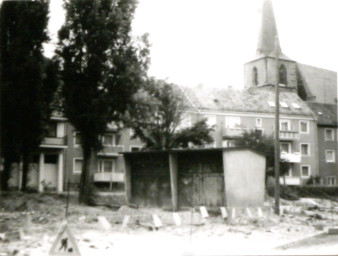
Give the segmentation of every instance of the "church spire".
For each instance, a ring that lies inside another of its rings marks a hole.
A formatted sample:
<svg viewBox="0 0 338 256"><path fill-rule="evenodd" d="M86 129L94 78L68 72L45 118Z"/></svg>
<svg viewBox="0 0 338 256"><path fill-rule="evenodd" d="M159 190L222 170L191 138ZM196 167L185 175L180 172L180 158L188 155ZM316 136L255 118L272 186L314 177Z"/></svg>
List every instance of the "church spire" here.
<svg viewBox="0 0 338 256"><path fill-rule="evenodd" d="M257 48L257 55L261 55L268 56L273 52L275 45L275 39L278 34L275 17L274 14L272 5L271 0L263 0L262 12L260 29L259 34Z"/></svg>

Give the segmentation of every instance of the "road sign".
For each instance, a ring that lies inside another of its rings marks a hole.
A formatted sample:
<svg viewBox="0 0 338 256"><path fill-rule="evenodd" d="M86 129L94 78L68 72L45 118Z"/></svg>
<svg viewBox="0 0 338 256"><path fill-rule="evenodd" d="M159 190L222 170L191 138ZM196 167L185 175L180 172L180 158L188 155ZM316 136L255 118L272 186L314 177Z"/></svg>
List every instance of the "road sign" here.
<svg viewBox="0 0 338 256"><path fill-rule="evenodd" d="M52 246L50 250L48 255L51 256L69 255L74 256L81 256L80 252L77 245L75 237L74 237L66 223L62 225Z"/></svg>

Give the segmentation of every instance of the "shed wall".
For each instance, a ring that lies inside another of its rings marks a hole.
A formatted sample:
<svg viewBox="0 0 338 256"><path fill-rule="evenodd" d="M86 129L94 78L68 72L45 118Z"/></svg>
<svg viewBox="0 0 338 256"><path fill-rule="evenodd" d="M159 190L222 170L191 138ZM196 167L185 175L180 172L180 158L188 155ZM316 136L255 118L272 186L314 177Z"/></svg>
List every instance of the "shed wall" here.
<svg viewBox="0 0 338 256"><path fill-rule="evenodd" d="M242 151L223 151L223 158L225 181L226 203L228 207L252 207L263 206L264 201L265 179L265 165L266 160L264 156L258 154L248 150Z"/></svg>

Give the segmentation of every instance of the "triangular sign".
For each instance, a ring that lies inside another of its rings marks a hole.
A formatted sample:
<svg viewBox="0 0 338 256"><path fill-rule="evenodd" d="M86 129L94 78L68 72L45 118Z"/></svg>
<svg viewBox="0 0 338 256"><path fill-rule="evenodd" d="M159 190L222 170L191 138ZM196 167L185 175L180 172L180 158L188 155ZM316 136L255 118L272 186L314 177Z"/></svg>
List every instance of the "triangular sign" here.
<svg viewBox="0 0 338 256"><path fill-rule="evenodd" d="M67 255L76 256L81 256L80 252L77 245L75 237L72 234L69 228L68 228L67 224L63 224L65 225L62 225L52 246L50 250L48 255L51 256Z"/></svg>

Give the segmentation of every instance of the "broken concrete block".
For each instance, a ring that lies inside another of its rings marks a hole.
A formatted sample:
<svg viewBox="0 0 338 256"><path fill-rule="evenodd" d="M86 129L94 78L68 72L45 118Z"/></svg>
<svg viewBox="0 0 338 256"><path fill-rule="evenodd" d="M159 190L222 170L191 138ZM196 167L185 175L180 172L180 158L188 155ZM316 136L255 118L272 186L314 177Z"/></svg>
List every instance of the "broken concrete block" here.
<svg viewBox="0 0 338 256"><path fill-rule="evenodd" d="M153 214L152 216L155 227L157 227L158 228L163 226L163 225L160 219L157 214Z"/></svg>
<svg viewBox="0 0 338 256"><path fill-rule="evenodd" d="M110 223L108 222L106 218L102 216L99 216L97 217L98 221L102 227L106 230L110 230L112 228Z"/></svg>
<svg viewBox="0 0 338 256"><path fill-rule="evenodd" d="M180 217L178 213L174 212L173 214L173 218L175 222L176 226L181 226L181 221Z"/></svg>
<svg viewBox="0 0 338 256"><path fill-rule="evenodd" d="M220 207L221 212L223 220L224 219L228 217L227 211L225 207Z"/></svg>
<svg viewBox="0 0 338 256"><path fill-rule="evenodd" d="M128 215L126 215L126 217L125 215L122 223L122 227L124 228L127 227L130 220L130 216Z"/></svg>
<svg viewBox="0 0 338 256"><path fill-rule="evenodd" d="M201 206L200 209L201 214L203 218L205 218L209 217L207 210L206 210L205 206Z"/></svg>

